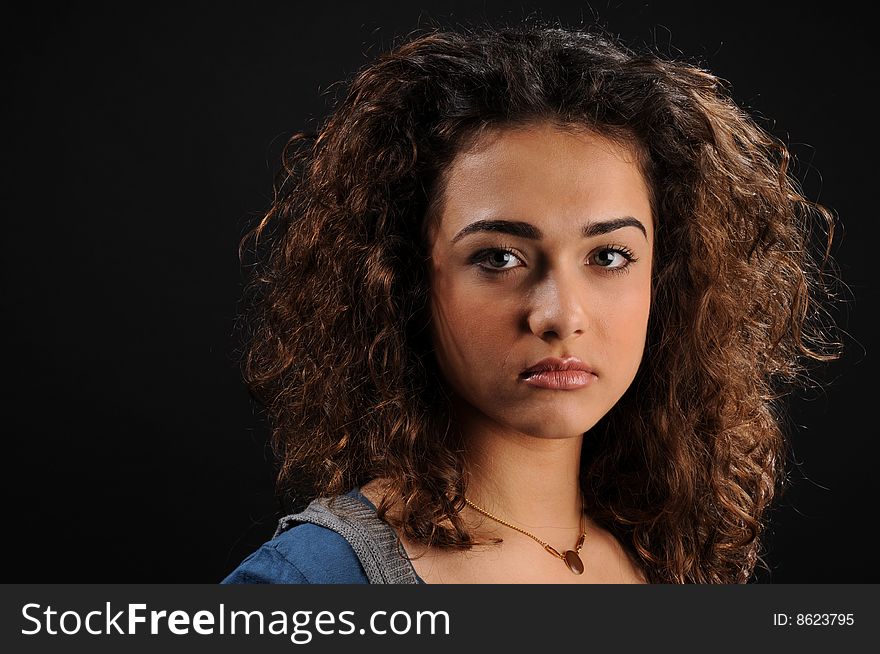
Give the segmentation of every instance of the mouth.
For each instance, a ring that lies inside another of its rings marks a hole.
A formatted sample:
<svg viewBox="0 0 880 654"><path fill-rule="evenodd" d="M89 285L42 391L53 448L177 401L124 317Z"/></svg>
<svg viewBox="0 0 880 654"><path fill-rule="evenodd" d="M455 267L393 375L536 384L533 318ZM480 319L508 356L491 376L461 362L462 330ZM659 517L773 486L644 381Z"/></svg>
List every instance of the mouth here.
<svg viewBox="0 0 880 654"><path fill-rule="evenodd" d="M597 379L597 375L591 367L576 357L568 357L562 358L548 357L525 369L519 376L520 380L530 386L553 390L573 390L587 387Z"/></svg>

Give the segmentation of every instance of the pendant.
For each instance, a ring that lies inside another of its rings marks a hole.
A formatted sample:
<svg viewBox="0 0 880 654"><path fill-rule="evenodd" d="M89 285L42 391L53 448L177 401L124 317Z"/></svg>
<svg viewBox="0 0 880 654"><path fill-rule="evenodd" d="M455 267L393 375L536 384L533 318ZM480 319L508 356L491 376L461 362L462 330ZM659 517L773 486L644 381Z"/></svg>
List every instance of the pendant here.
<svg viewBox="0 0 880 654"><path fill-rule="evenodd" d="M573 550L567 550L563 556L565 562L572 573L579 575L584 572L584 565L577 552Z"/></svg>

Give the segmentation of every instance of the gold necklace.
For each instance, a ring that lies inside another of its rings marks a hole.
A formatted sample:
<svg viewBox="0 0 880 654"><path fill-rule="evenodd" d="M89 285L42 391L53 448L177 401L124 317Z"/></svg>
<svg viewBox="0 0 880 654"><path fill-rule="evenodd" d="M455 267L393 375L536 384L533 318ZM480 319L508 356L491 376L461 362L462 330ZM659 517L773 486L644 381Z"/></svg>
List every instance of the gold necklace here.
<svg viewBox="0 0 880 654"><path fill-rule="evenodd" d="M465 502L471 507L480 513L489 518L521 533L531 538L543 546L546 551L552 555L563 560L573 574L581 575L584 571L584 565L579 555L579 553L585 542L586 535L585 526L585 514L583 510L583 496L580 523L581 533L574 549L567 550L562 554L546 542L534 535L493 515L475 504L465 497Z"/></svg>

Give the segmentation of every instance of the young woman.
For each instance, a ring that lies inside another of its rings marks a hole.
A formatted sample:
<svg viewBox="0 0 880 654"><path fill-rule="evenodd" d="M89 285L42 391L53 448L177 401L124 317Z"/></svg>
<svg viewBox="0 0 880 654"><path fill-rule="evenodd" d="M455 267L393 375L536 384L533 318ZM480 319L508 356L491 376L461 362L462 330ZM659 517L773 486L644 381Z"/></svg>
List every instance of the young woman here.
<svg viewBox="0 0 880 654"><path fill-rule="evenodd" d="M276 535L227 576L226 583L729 583L749 581L759 558L766 509L784 481L785 448L778 399L807 372L806 363L836 356L822 308L832 213L802 196L788 171L788 150L733 103L719 79L696 66L633 51L603 34L549 27L519 27L431 33L410 39L360 71L347 94L316 135L297 134L290 140L274 204L250 236L257 247L245 379L269 413L279 465L279 492L296 513L281 519ZM813 222L826 229L825 249L814 257Z"/></svg>

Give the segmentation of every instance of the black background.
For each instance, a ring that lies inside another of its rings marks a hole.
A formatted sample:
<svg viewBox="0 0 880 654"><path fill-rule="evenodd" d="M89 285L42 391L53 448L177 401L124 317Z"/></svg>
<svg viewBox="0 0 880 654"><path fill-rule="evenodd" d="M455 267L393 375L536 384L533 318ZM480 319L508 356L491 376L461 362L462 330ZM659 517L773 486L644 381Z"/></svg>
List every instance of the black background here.
<svg viewBox="0 0 880 654"><path fill-rule="evenodd" d="M873 555L877 447L869 341L877 331L869 317L874 294L871 248L878 243L875 211L875 59L865 14L766 2L728 5L640 2L493 2L328 2L249 2L236 8L201 5L125 8L97 3L18 9L0 27L3 72L2 283L4 474L5 582L216 582L273 533L276 508L265 424L252 405L238 373L236 320L242 283L236 248L245 228L267 207L280 148L293 131L317 127L356 70L418 27L447 26L538 16L576 26L596 20L634 45L647 43L663 54L699 63L732 83L734 98L791 147L806 196L833 208L843 223L835 253L851 295L836 314L846 333L846 356L823 371L826 388L792 400L793 488L772 514L767 561L773 571L759 579L776 582L878 582Z"/></svg>

